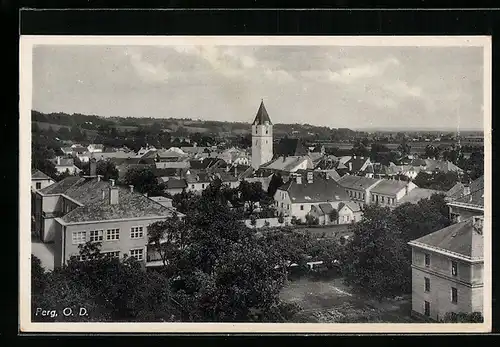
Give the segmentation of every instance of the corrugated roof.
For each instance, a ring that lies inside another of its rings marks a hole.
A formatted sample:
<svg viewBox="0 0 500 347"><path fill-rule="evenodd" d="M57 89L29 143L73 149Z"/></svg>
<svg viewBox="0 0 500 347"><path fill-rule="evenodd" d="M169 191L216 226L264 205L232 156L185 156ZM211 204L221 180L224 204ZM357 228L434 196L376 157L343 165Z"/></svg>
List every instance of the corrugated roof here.
<svg viewBox="0 0 500 347"><path fill-rule="evenodd" d="M269 116L264 104L263 100L262 100L258 110L255 118L252 124L255 125L264 125L266 122L271 125L272 123Z"/></svg>
<svg viewBox="0 0 500 347"><path fill-rule="evenodd" d="M449 226L415 240L409 243L416 246L421 245L428 246L443 251L451 252L453 254L457 254L473 260L479 260L483 259L484 251L484 243L482 222L480 217L473 217L466 220Z"/></svg>

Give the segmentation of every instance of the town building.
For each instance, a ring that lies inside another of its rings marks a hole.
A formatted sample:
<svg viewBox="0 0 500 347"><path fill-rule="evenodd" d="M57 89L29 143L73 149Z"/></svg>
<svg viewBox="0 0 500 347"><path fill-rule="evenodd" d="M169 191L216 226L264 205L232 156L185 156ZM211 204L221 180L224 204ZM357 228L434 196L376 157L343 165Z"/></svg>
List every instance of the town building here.
<svg viewBox="0 0 500 347"><path fill-rule="evenodd" d="M270 161L273 157L273 125L262 100L252 125L252 167L257 170L261 165Z"/></svg>
<svg viewBox="0 0 500 347"><path fill-rule="evenodd" d="M436 321L442 320L448 312L463 313L483 312L483 287L484 253L483 216L474 216L464 220L410 242L409 243L412 249L412 312L414 316Z"/></svg>
<svg viewBox="0 0 500 347"><path fill-rule="evenodd" d="M72 175L78 174L81 170L77 167L74 164L74 159L72 158L65 158L58 156L56 158L52 160L58 173L66 173L66 172Z"/></svg>
<svg viewBox="0 0 500 347"><path fill-rule="evenodd" d="M450 219L454 222L459 222L472 216L479 216L484 215L484 176L482 176L469 184L463 184L461 183L452 188L453 192L449 192L447 199L450 213Z"/></svg>
<svg viewBox="0 0 500 347"><path fill-rule="evenodd" d="M339 203L338 210L338 224L345 224L354 223L360 221L363 215L362 206L360 203L351 201L346 202Z"/></svg>
<svg viewBox="0 0 500 347"><path fill-rule="evenodd" d="M291 177L288 181L278 188L274 196L275 203L275 207L278 213L287 216L294 216L298 219L305 221L306 216L311 212L312 206L318 206L321 204L330 204L333 208L338 209L339 203L346 202L350 200L344 188L338 184L335 180L313 175L313 172L308 172L306 177L299 175L295 175L295 177Z"/></svg>
<svg viewBox="0 0 500 347"><path fill-rule="evenodd" d="M39 190L51 185L52 184L56 181L44 173L37 169L32 169L31 187L33 191Z"/></svg>
<svg viewBox="0 0 500 347"><path fill-rule="evenodd" d="M89 241L101 243L101 252L115 257L132 256L143 263L146 259L148 241L147 232L148 226L154 222L164 220L176 211L133 190L133 186L123 187L115 185L114 180L104 181L101 176L96 175L95 162L91 161L90 170L90 175L81 177L71 176L36 192L35 205L35 226L42 242L54 242L54 267L59 267L66 263L72 256L79 257L79 250L78 246Z"/></svg>

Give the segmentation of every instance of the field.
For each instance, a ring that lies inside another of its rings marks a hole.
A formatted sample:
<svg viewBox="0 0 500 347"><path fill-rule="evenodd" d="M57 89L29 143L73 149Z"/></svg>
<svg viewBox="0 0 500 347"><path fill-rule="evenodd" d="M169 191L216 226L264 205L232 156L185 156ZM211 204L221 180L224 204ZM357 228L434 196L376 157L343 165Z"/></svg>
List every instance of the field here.
<svg viewBox="0 0 500 347"><path fill-rule="evenodd" d="M287 302L298 304L302 309L294 318L292 322L329 323L350 323L373 322L404 323L415 322L410 316L411 306L410 298L404 298L400 300L389 300L381 302L355 294L353 290L344 284L342 278L336 278L325 280L317 280L307 277L289 281L282 291L280 295L283 300Z"/></svg>

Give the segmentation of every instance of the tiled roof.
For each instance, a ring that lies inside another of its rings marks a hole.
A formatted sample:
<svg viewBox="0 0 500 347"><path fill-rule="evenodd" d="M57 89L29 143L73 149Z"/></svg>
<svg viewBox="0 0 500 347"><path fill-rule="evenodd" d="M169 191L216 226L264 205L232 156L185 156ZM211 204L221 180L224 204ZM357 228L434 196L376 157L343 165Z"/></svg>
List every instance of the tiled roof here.
<svg viewBox="0 0 500 347"><path fill-rule="evenodd" d="M272 123L265 107L263 102L262 100L258 110L255 118L252 124L255 125L264 125L267 121L269 124L273 124Z"/></svg>
<svg viewBox="0 0 500 347"><path fill-rule="evenodd" d="M360 171L363 166L369 159L370 158L358 157L353 157L353 158L345 163L348 169L349 168L352 166L352 169L350 169L352 172L356 172Z"/></svg>
<svg viewBox="0 0 500 347"><path fill-rule="evenodd" d="M419 188L414 188L413 190L409 191L408 195L406 195L401 199L398 202L398 204L408 203L416 203L421 200L424 199L430 198L432 195L437 194L445 194L445 192L431 189Z"/></svg>
<svg viewBox="0 0 500 347"><path fill-rule="evenodd" d="M332 179L326 179L315 177L312 183L309 183L303 179L301 184L298 184L295 179L291 179L279 188L280 190L284 190L288 192L293 203L299 203L303 202L312 203L317 203L333 201L347 201L349 199L344 188L340 186L337 182Z"/></svg>
<svg viewBox="0 0 500 347"><path fill-rule="evenodd" d="M187 183L203 183L210 182L210 176L208 173L204 172L198 172L200 173L188 175L186 178Z"/></svg>
<svg viewBox="0 0 500 347"><path fill-rule="evenodd" d="M187 169L175 168L156 168L156 167L152 169L155 176L156 177L168 177L179 176L186 173Z"/></svg>
<svg viewBox="0 0 500 347"><path fill-rule="evenodd" d="M455 171L462 171L462 169L461 169L454 164L449 161L434 160L430 159L425 159L426 166L426 170L432 171L439 170L444 172Z"/></svg>
<svg viewBox="0 0 500 347"><path fill-rule="evenodd" d="M371 189L371 192L381 194L394 195L396 194L403 189L404 189L408 182L403 181L391 180L381 180L376 186Z"/></svg>
<svg viewBox="0 0 500 347"><path fill-rule="evenodd" d="M274 148L274 157L287 156L302 156L308 154L308 152L304 146L300 139L294 138L283 138Z"/></svg>
<svg viewBox="0 0 500 347"><path fill-rule="evenodd" d="M172 211L158 203L136 192L131 192L130 189L122 187L116 187L119 191L119 196L118 203L114 205L109 203L109 193L110 183L96 178L69 177L53 185L43 189L43 193L61 193L79 202L84 205L74 209L62 217L63 221L69 223L73 222L94 221L141 217L168 216Z"/></svg>
<svg viewBox="0 0 500 347"><path fill-rule="evenodd" d="M62 194L72 186L82 179L84 179L78 176L70 176L62 180L44 188L40 190L41 193L46 194Z"/></svg>
<svg viewBox="0 0 500 347"><path fill-rule="evenodd" d="M350 175L345 175L337 182L345 188L355 189L359 190L363 190L368 188L380 180L370 178Z"/></svg>
<svg viewBox="0 0 500 347"><path fill-rule="evenodd" d="M53 179L44 173L37 169L34 170L32 170L32 180L35 180L40 179L42 180Z"/></svg>
<svg viewBox="0 0 500 347"><path fill-rule="evenodd" d="M460 255L469 259L475 260L479 260L483 259L484 251L484 243L482 221L481 217L473 217L458 223L453 224L409 243L416 246L422 245L437 249L438 250L449 252L456 255Z"/></svg>
<svg viewBox="0 0 500 347"><path fill-rule="evenodd" d="M446 195L448 198L455 199L460 197L463 196L465 187L461 182L457 182L451 189L446 192Z"/></svg>

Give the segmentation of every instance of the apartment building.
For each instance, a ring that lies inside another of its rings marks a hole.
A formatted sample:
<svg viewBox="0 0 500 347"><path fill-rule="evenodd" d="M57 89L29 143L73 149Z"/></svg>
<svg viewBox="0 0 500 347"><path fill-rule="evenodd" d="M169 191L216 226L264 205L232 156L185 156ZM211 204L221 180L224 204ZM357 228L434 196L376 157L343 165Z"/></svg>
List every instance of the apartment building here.
<svg viewBox="0 0 500 347"><path fill-rule="evenodd" d="M135 191L132 186L126 187L117 186L113 180L104 181L101 176L95 175L95 165L91 165L91 175L80 177L69 177L36 192L35 205L35 227L43 242L54 242L54 267L60 267L73 256L79 256L78 245L89 242L101 242L101 251L120 258L126 255L135 257L137 260L145 262L148 242L147 231L148 226L154 222L164 220L175 212L173 208L165 206L163 202L153 200Z"/></svg>
<svg viewBox="0 0 500 347"><path fill-rule="evenodd" d="M412 314L421 318L438 321L444 318L448 312L462 313L483 312L483 281L484 259L483 216L474 216L408 243L412 248Z"/></svg>

